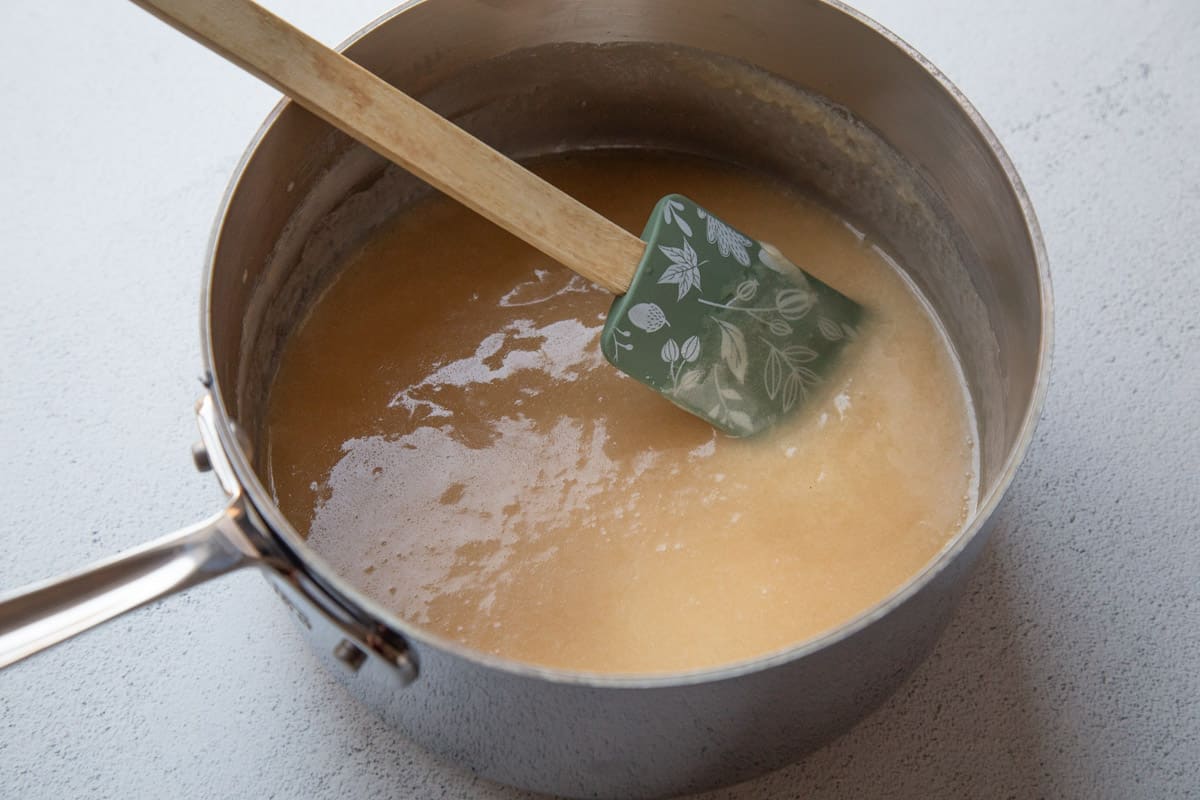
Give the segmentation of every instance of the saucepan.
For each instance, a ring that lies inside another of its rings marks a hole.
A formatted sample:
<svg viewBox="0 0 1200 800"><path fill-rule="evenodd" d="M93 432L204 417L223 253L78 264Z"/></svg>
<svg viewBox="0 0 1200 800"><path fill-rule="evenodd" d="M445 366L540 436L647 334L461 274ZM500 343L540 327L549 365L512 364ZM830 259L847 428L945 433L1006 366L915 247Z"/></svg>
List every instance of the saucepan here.
<svg viewBox="0 0 1200 800"><path fill-rule="evenodd" d="M809 192L861 226L897 258L936 311L962 361L979 425L980 493L975 514L929 565L881 603L823 636L767 656L718 668L651 676L587 674L506 661L440 638L387 612L321 560L280 512L261 478L261 431L271 378L290 331L337 271L343 256L428 188L301 109L284 101L270 114L235 172L212 237L201 312L206 388L197 406L200 437L192 452L198 467L216 474L229 504L205 521L69 576L19 591L0 603L0 664L13 662L126 611L232 570L256 566L276 590L317 652L353 693L422 745L495 781L570 796L646 797L693 791L742 780L792 761L847 729L880 703L928 653L958 600L1033 433L1046 388L1052 305L1044 248L1028 198L994 135L958 91L911 47L857 11L827 0L533 0L426 0L406 4L368 26L343 48L349 56L512 156L521 157L592 147L645 147L698 153L769 173Z"/></svg>

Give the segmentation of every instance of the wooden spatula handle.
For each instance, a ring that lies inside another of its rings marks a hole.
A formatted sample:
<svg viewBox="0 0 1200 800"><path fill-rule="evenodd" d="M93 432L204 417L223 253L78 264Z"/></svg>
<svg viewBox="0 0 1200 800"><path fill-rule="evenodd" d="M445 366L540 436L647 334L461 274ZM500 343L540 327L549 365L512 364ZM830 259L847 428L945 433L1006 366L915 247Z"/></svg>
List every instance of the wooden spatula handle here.
<svg viewBox="0 0 1200 800"><path fill-rule="evenodd" d="M133 0L136 4L275 87L312 112L576 272L618 294L625 293L644 250L644 242L577 201L361 67L248 0Z"/></svg>

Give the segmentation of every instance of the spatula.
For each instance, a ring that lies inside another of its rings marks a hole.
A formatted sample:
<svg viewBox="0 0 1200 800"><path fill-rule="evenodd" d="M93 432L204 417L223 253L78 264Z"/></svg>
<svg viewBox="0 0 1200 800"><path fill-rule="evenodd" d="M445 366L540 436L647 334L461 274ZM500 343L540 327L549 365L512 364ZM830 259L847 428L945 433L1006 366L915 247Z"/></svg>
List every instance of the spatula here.
<svg viewBox="0 0 1200 800"><path fill-rule="evenodd" d="M315 114L574 271L617 295L600 336L602 351L613 365L724 432L743 437L766 429L797 407L830 366L844 343L855 336L862 307L789 262L776 248L743 234L684 196L671 194L656 203L640 239L585 206L353 62L248 0L134 0L138 5L278 89Z"/></svg>

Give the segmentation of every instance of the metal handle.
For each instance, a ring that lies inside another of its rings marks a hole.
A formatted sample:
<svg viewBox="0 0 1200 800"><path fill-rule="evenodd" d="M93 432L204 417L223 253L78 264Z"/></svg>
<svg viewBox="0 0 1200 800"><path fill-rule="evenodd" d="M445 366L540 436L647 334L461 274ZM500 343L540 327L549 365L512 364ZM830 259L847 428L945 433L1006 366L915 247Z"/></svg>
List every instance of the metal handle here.
<svg viewBox="0 0 1200 800"><path fill-rule="evenodd" d="M258 555L243 532L245 511L236 503L206 520L76 572L24 588L0 598L0 669L127 612L238 568L259 562Z"/></svg>

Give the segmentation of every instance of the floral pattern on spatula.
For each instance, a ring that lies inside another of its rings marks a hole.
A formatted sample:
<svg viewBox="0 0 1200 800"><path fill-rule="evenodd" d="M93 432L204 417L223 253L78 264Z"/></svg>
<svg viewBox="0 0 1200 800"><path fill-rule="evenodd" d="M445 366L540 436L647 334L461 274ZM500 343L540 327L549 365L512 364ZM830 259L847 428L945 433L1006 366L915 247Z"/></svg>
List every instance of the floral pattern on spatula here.
<svg viewBox="0 0 1200 800"><path fill-rule="evenodd" d="M837 351L856 335L861 309L857 304L796 267L771 245L757 242L681 195L671 195L661 199L642 236L649 244L629 292L614 302L601 339L605 355L622 370L733 435L750 435L795 409L818 383ZM703 227L704 235L698 236L690 220Z"/></svg>

